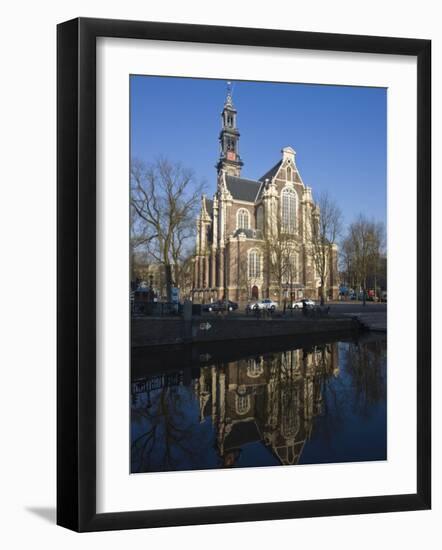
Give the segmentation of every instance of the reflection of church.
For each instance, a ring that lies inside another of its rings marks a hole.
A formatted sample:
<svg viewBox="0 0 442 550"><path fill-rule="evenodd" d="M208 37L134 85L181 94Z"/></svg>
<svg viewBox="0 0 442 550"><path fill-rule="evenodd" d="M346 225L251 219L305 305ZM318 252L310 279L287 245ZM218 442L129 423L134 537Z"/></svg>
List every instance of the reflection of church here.
<svg viewBox="0 0 442 550"><path fill-rule="evenodd" d="M287 465L296 464L300 458L305 441L310 437L314 417L322 413L321 382L324 376L337 373L338 365L337 344L330 344L322 347L315 347L309 352L299 349L246 359L215 367L208 366L201 368L200 377L195 382L195 392L200 404L200 421L210 417L216 432L217 449L225 467L234 465L244 445L254 442L262 442L273 454L280 464Z"/></svg>

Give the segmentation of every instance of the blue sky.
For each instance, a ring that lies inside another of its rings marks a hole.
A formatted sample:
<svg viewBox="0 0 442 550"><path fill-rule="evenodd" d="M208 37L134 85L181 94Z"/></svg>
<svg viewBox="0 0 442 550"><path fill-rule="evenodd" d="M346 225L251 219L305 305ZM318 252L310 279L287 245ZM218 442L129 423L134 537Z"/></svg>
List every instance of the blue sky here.
<svg viewBox="0 0 442 550"><path fill-rule="evenodd" d="M387 90L383 88L371 88L235 81L233 85L233 100L238 113L238 127L241 134L239 148L244 165L241 176L254 179L260 177L280 159L282 147L291 145L297 153L297 165L305 184L312 187L314 196L326 189L343 210L345 224L349 223L360 213L386 223L386 124ZM219 154L218 136L221 124L220 115L226 95L226 81L164 77L132 76L130 84L131 104L131 157L150 162L161 156L181 162L185 167L193 169L198 179L206 182L208 196L213 195L216 187L216 164Z"/></svg>

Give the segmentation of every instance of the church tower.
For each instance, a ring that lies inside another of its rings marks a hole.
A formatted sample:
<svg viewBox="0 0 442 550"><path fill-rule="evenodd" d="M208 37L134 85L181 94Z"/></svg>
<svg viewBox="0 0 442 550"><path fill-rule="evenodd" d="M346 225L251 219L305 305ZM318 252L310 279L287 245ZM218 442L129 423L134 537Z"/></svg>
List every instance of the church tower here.
<svg viewBox="0 0 442 550"><path fill-rule="evenodd" d="M233 105L231 84L229 81L227 89L227 95L223 110L221 114L222 122L222 127L219 138L220 144L220 158L216 166L219 174L223 169L229 175L240 176L241 168L243 164L239 155L239 132L237 128L237 112Z"/></svg>

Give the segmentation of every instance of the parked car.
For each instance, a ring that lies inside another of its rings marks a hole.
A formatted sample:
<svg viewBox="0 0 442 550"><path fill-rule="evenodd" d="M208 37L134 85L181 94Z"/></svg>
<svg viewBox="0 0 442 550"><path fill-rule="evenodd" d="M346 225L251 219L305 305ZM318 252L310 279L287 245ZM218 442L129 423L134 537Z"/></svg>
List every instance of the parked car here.
<svg viewBox="0 0 442 550"><path fill-rule="evenodd" d="M300 299L295 301L291 304L291 308L294 309L302 309L305 307L310 307L310 308L315 306L315 302L313 300L306 298L302 299Z"/></svg>
<svg viewBox="0 0 442 550"><path fill-rule="evenodd" d="M248 304L246 307L246 311L249 312L259 310L265 310L274 311L278 308L278 303L270 299L265 299L260 301Z"/></svg>
<svg viewBox="0 0 442 550"><path fill-rule="evenodd" d="M228 301L219 300L212 303L204 304L203 307L203 311L209 312L232 311L238 309L238 303L228 300Z"/></svg>

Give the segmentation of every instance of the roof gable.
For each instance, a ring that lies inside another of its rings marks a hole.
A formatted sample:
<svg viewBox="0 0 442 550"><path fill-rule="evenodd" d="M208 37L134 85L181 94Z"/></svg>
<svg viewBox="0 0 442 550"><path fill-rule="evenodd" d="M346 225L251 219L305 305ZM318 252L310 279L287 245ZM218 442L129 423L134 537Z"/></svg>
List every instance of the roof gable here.
<svg viewBox="0 0 442 550"><path fill-rule="evenodd" d="M259 179L259 181L263 182L267 179L272 180L272 179L276 174L281 166L283 160L279 160L274 166Z"/></svg>

